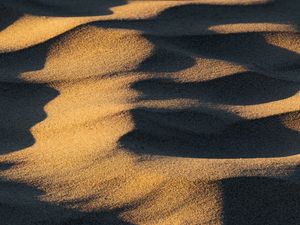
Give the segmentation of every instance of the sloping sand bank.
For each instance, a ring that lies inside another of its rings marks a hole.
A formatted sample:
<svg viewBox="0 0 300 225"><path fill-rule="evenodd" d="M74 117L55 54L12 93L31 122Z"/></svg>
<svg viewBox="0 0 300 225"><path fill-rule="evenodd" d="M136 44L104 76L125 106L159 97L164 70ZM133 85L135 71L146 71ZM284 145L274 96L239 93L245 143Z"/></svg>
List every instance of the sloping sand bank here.
<svg viewBox="0 0 300 225"><path fill-rule="evenodd" d="M0 225L112 225L116 224L179 225L295 225L300 224L300 83L300 2L296 0L244 0L152 1L98 0L75 1L45 0L11 0L0 2Z"/></svg>

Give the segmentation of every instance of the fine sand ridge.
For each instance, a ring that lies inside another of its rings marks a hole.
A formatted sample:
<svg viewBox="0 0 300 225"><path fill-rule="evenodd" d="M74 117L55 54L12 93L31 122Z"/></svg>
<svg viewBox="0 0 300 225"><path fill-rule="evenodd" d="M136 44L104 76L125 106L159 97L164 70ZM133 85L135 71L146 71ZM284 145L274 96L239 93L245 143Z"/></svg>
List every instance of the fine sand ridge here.
<svg viewBox="0 0 300 225"><path fill-rule="evenodd" d="M269 224L288 225L300 224L300 177L299 166L300 134L299 75L300 69L299 2L295 0L247 1L228 0L170 1L111 1L107 0L69 1L50 0L12 1L0 3L0 126L0 225L23 225L42 224L48 225L111 224L160 224L265 225Z"/></svg>

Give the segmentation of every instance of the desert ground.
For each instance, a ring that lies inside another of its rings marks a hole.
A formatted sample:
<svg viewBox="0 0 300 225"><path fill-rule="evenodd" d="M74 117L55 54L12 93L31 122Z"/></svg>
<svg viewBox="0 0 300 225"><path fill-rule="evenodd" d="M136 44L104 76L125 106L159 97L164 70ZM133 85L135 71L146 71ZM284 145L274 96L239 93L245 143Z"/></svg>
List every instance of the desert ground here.
<svg viewBox="0 0 300 225"><path fill-rule="evenodd" d="M2 0L0 6L0 225L249 225L300 225L300 0L201 0L187 1L131 0Z"/></svg>

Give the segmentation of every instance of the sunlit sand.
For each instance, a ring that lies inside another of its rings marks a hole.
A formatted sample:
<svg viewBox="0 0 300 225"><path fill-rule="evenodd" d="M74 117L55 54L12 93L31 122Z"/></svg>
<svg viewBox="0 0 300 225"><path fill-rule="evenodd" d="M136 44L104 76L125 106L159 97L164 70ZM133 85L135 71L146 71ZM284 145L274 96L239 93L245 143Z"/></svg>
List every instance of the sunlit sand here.
<svg viewBox="0 0 300 225"><path fill-rule="evenodd" d="M177 225L300 225L300 48L300 2L296 0L249 0L149 1L101 0L74 1L47 0L21 1L13 0L0 2L0 225L107 225L129 224L156 225L160 224Z"/></svg>

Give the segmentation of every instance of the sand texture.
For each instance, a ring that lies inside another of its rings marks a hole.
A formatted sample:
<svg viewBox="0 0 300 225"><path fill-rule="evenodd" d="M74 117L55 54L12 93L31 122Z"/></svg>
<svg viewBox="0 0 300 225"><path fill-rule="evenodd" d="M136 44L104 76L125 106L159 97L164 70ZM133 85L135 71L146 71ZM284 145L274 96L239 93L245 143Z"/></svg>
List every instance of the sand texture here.
<svg viewBox="0 0 300 225"><path fill-rule="evenodd" d="M188 1L62 0L2 0L0 7L0 225L227 225L300 225L300 4L300 0L200 0Z"/></svg>

